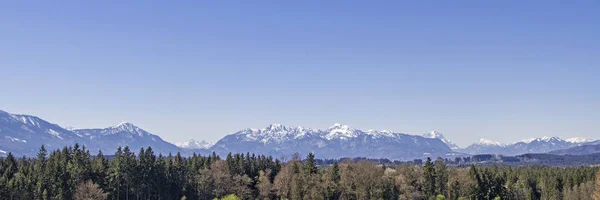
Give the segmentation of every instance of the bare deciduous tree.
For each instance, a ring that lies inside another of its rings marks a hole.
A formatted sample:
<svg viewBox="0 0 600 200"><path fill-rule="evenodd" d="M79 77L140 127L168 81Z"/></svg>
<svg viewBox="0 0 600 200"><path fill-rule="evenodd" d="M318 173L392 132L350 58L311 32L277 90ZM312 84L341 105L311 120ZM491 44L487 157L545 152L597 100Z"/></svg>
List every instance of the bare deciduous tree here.
<svg viewBox="0 0 600 200"><path fill-rule="evenodd" d="M73 197L74 200L103 200L107 199L107 195L98 185L94 183L90 180L87 181L82 183L78 185L74 194Z"/></svg>
<svg viewBox="0 0 600 200"><path fill-rule="evenodd" d="M596 175L595 185L595 189L593 193L593 199L596 200L600 200L600 172L597 172Z"/></svg>

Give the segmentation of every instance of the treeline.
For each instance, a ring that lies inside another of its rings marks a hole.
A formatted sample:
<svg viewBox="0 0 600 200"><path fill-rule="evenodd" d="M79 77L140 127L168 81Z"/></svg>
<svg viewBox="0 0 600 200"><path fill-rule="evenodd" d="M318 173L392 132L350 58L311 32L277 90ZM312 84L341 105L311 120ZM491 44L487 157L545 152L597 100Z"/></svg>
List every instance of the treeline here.
<svg viewBox="0 0 600 200"><path fill-rule="evenodd" d="M269 156L249 154L229 154L224 159L215 154L184 157L180 155L155 155L151 148L141 149L136 154L127 147L118 149L109 159L100 152L95 156L83 147L76 145L48 153L42 145L37 158L17 158L10 154L0 159L0 199L153 199L173 200L186 199L212 199L216 198L239 199L433 199L532 199L556 200L561 199L577 200L600 199L600 176L596 176L598 167L497 167L448 167L443 159L432 160L428 159L421 164L383 165L363 160L358 161L346 160L341 162L333 161L331 165L320 166L312 153L302 160L296 154L290 161L282 162Z"/></svg>

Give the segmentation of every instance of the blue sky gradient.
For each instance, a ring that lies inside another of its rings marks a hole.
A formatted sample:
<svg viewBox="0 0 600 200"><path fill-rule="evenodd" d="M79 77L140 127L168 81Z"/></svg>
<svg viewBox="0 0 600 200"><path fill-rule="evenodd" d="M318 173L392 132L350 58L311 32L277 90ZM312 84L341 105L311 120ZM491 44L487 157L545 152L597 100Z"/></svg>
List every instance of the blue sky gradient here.
<svg viewBox="0 0 600 200"><path fill-rule="evenodd" d="M193 139L215 141L223 136L248 127L262 128L271 123L324 129L337 122L361 129L389 129L399 132L419 134L435 129L463 147L482 137L505 142L540 136L580 136L600 139L597 132L600 113L600 8L599 2L506 1L416 2L382 1L376 3L363 1L305 1L291 2L269 1L207 2L187 1L172 2L156 1L73 1L68 3L8 1L0 4L0 109L10 112L32 114L63 126L86 127L107 127L123 121L129 121L172 142Z"/></svg>

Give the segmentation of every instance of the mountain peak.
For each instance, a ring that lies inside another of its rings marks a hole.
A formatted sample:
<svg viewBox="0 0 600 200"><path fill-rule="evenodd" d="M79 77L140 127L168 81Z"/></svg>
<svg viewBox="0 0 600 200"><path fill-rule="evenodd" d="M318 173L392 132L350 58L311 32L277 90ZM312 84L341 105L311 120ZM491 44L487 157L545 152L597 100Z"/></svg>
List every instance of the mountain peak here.
<svg viewBox="0 0 600 200"><path fill-rule="evenodd" d="M423 137L430 138L434 138L445 139L445 138L440 132L433 130L432 131L427 133L423 134Z"/></svg>
<svg viewBox="0 0 600 200"><path fill-rule="evenodd" d="M204 140L200 141L197 141L193 139L189 139L191 140L187 142L181 142L176 144L176 146L177 146L184 149L207 149L211 147L212 147L213 144Z"/></svg>
<svg viewBox="0 0 600 200"><path fill-rule="evenodd" d="M496 141L494 141L483 138L481 138L478 142L477 144L487 146L505 146L501 143Z"/></svg>
<svg viewBox="0 0 600 200"><path fill-rule="evenodd" d="M426 133L421 136L425 138L430 138L439 139L446 144L452 149L459 149L459 147L451 141L446 139L443 134L437 131L433 130L430 132Z"/></svg>
<svg viewBox="0 0 600 200"><path fill-rule="evenodd" d="M267 130L284 130L288 128L280 124L274 123L272 124L271 124L264 129Z"/></svg>
<svg viewBox="0 0 600 200"><path fill-rule="evenodd" d="M109 134L113 134L121 132L126 132L132 134L136 134L140 136L142 136L146 134L147 132L138 127L131 123L127 122L122 122L114 126L107 128Z"/></svg>
<svg viewBox="0 0 600 200"><path fill-rule="evenodd" d="M347 125L343 125L339 123L335 123L334 125L330 127L326 130L327 134L325 136L326 139L329 140L336 138L346 139L349 138L357 137L358 135L357 131Z"/></svg>
<svg viewBox="0 0 600 200"><path fill-rule="evenodd" d="M572 137L574 138L569 138L564 141L566 141L572 143L582 143L591 142L595 140L593 139L581 137Z"/></svg>
<svg viewBox="0 0 600 200"><path fill-rule="evenodd" d="M135 125L129 122L124 121L122 122L121 122L118 124L114 126L113 127L113 128L126 127L135 127Z"/></svg>
<svg viewBox="0 0 600 200"><path fill-rule="evenodd" d="M542 137L526 139L519 141L528 144L534 142L542 142L559 141L565 141L557 137L542 136L544 137Z"/></svg>
<svg viewBox="0 0 600 200"><path fill-rule="evenodd" d="M333 123L335 124L331 126L326 130L331 130L342 129L351 130L349 129L355 130L351 128L347 125L343 125L339 123Z"/></svg>

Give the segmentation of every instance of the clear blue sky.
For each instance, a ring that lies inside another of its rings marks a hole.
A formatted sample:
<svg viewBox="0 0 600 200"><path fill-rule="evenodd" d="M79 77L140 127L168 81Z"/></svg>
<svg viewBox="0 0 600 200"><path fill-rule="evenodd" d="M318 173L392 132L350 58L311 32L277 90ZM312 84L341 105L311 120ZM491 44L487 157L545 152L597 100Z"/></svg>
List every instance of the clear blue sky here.
<svg viewBox="0 0 600 200"><path fill-rule="evenodd" d="M273 123L326 129L336 121L360 129L389 129L400 132L419 134L436 129L463 147L483 137L504 142L545 135L562 137L581 136L599 139L600 105L600 4L596 1L559 3L548 1L462 1L458 2L344 1L239 1L235 2L163 1L72 1L68 3L9 1L0 3L0 109L10 112L32 114L63 126L86 127L107 127L123 121L129 121L172 142L194 139L215 141L240 129L251 127L261 128Z"/></svg>

